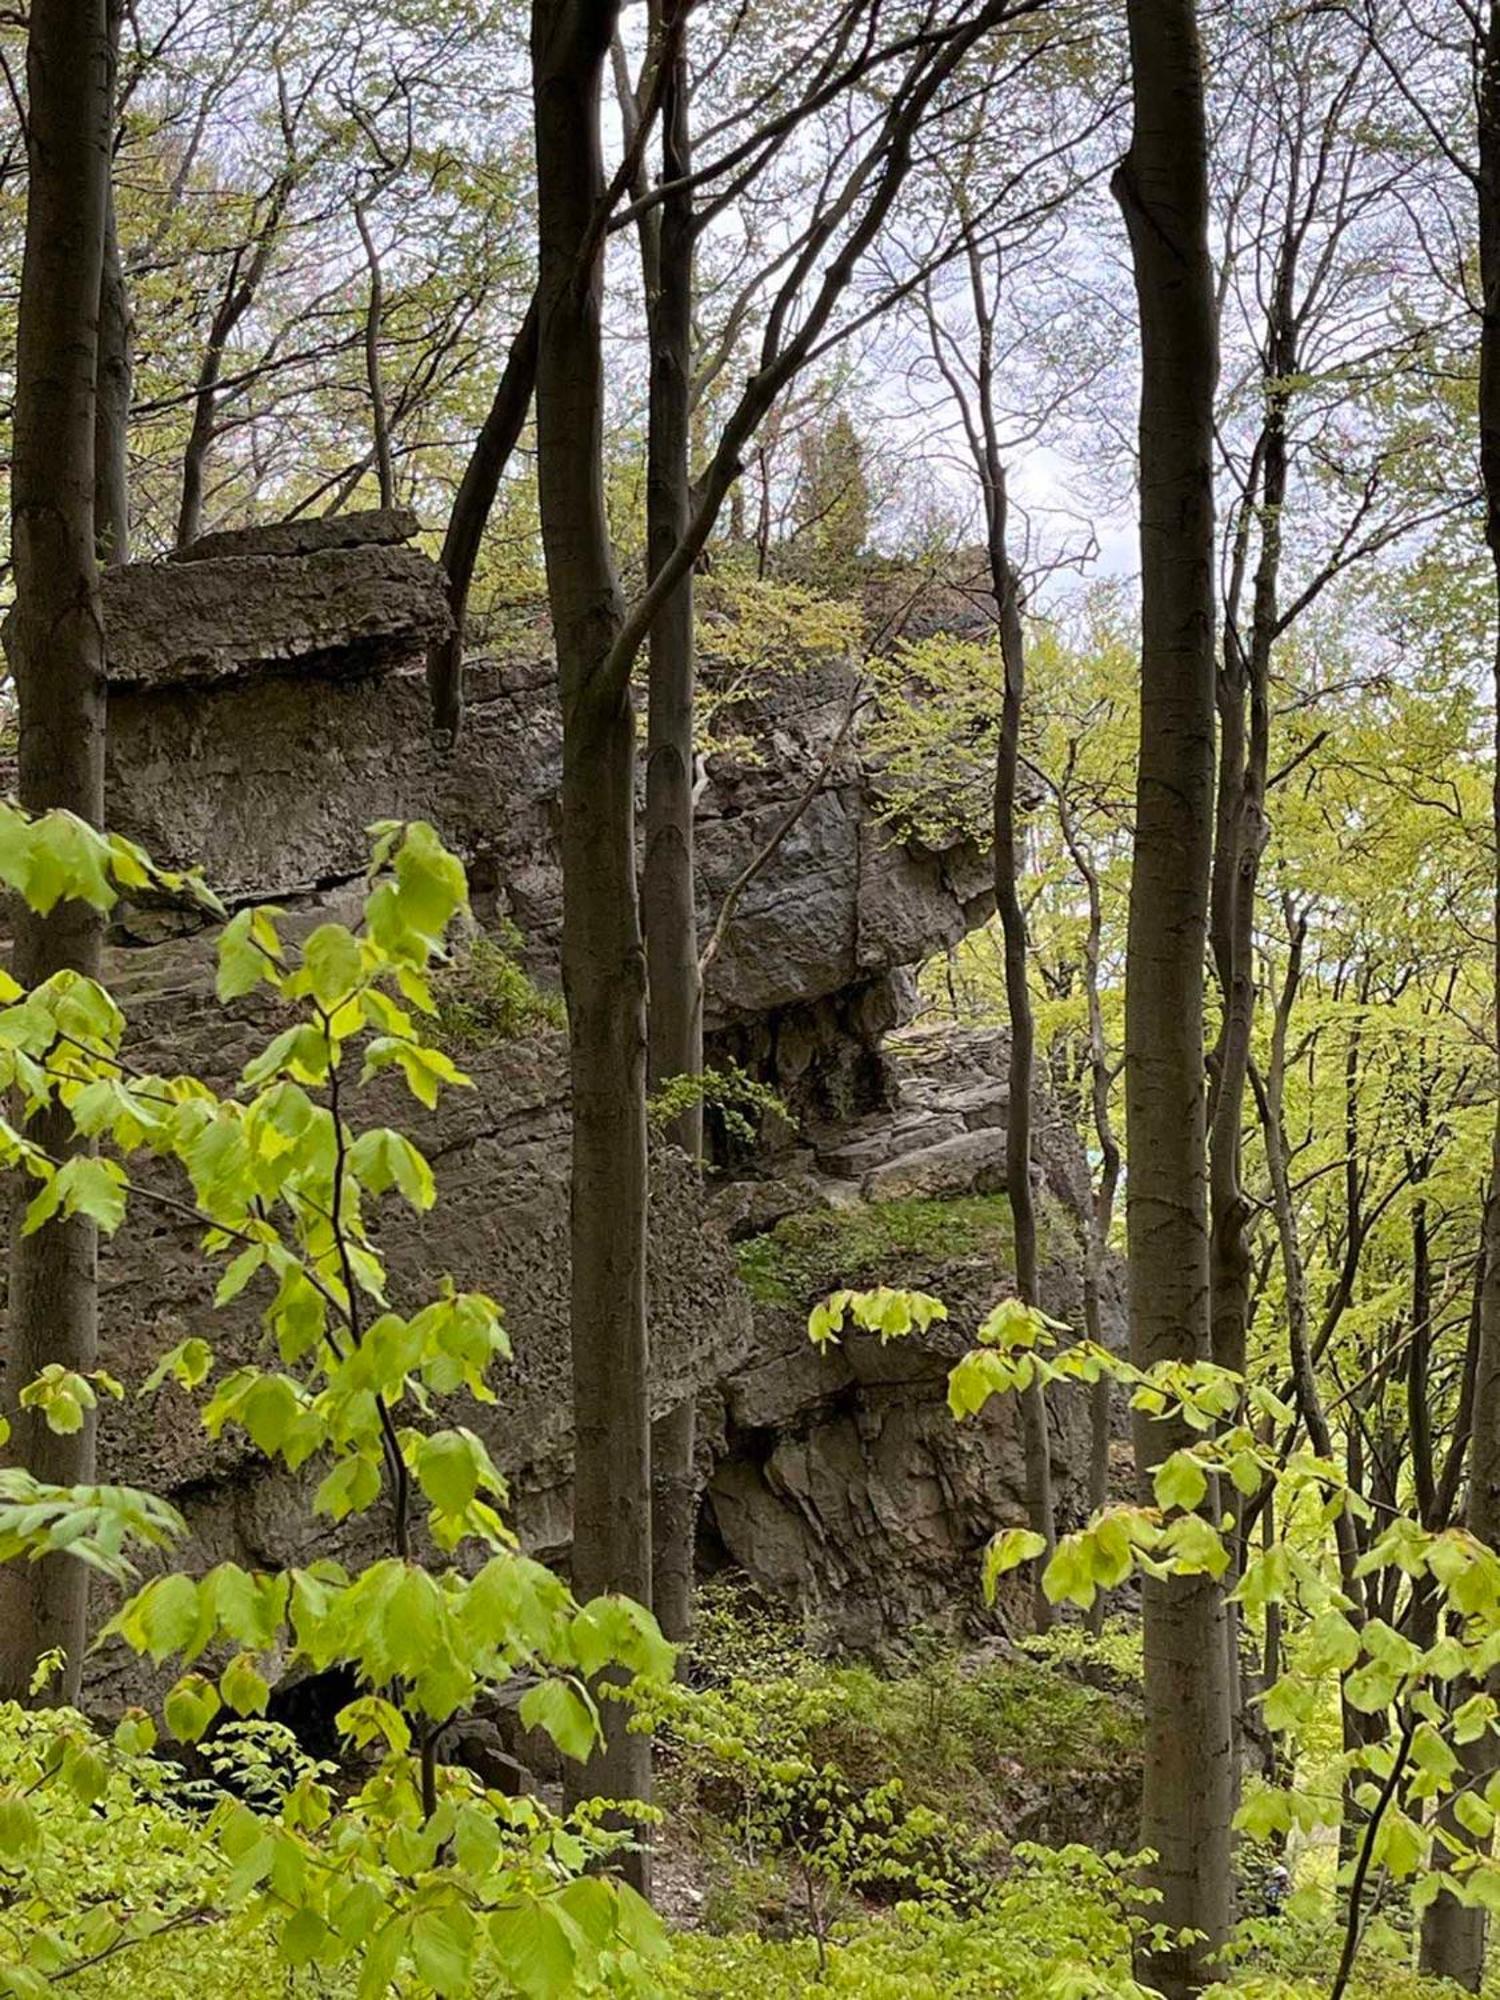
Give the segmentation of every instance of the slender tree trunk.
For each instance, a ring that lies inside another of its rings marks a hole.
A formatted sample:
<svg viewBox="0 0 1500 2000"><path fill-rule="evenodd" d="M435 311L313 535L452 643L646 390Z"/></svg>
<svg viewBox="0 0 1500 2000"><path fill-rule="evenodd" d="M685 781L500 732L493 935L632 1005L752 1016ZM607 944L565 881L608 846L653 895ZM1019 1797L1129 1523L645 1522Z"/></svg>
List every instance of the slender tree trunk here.
<svg viewBox="0 0 1500 2000"><path fill-rule="evenodd" d="M1040 1305L1038 1242L1031 1154L1035 1029L1028 978L1028 939L1018 880L1020 860L1017 821L1017 791L1024 692L1025 648L1017 580L1006 546L1007 496L992 423L986 420L985 492L992 588L997 598L1004 683L993 792L993 878L1002 934L1009 1035L1009 1086L1006 1187L1013 1222L1017 1291L1027 1306ZM1028 1520L1033 1531L1044 1538L1049 1556L1056 1543L1047 1405L1041 1380L1032 1378L1021 1398ZM1051 1627L1052 1609L1040 1585L1047 1554L1037 1560L1032 1612L1039 1631Z"/></svg>
<svg viewBox="0 0 1500 2000"><path fill-rule="evenodd" d="M94 453L98 318L104 260L111 119L111 66L105 0L33 0L28 48L29 174L19 317L12 471L12 536L16 590L12 659L19 704L19 797L34 812L60 807L102 825L105 664L95 545ZM49 1362L82 1371L95 1367L97 1343L96 1239L93 1225L79 1218L12 1239L5 1394L14 1429L10 1450L43 1481L77 1485L94 1477L93 1424L72 1435L54 1435L36 1414L15 1409L16 1394ZM37 1656L61 1648L67 1667L52 1691L76 1697L86 1633L87 1568L67 1555L0 1568L0 1697L25 1699ZM43 918L21 910L16 923L14 975L29 988L64 968L98 976L103 932L99 914L70 901ZM67 1113L49 1109L32 1121L31 1136L57 1156L77 1145Z"/></svg>
<svg viewBox="0 0 1500 2000"><path fill-rule="evenodd" d="M562 847L564 894L562 957L569 1020L572 1099L571 1309L575 1437L573 1582L582 1597L615 1590L649 1603L651 1592L650 1439L645 1288L647 1193L645 1086L645 961L639 924L634 831L635 720L628 678L606 664L625 615L609 537L603 489L602 237L595 220L604 185L600 136L600 88L617 9L594 0L533 0L532 43L539 229L539 335L536 398L541 519L563 715ZM570 1786L574 1794L644 1799L650 1792L650 1740L627 1732L619 1703L606 1703L607 1749Z"/></svg>
<svg viewBox="0 0 1500 2000"><path fill-rule="evenodd" d="M203 533L203 506L206 464L215 433L218 382L222 366L222 350L211 344L201 362L194 395L193 416L184 456L175 543L179 549L186 547Z"/></svg>
<svg viewBox="0 0 1500 2000"><path fill-rule="evenodd" d="M649 634L647 761L642 903L648 967L648 1081L652 1089L675 1077L702 1072L702 1008L695 897L693 763L696 660L692 571L688 572L662 605ZM653 579L687 531L692 503L690 472L692 386L694 222L691 192L669 194L649 232L654 240L647 264L650 359L647 483L647 565ZM655 1609L667 1637L686 1640L691 1624L696 1501L695 1405L690 1397L656 1424L653 1439ZM654 26L667 68L660 101L662 182L670 187L690 171L689 79L681 0L666 0ZM666 1136L696 1162L702 1158L702 1100L690 1103L672 1123Z"/></svg>
<svg viewBox="0 0 1500 2000"><path fill-rule="evenodd" d="M452 631L428 651L426 670L434 730L452 744L461 728L463 700L462 666L467 603L481 544L501 479L524 425L530 408L537 370L537 303L533 297L508 354L492 403L475 442L450 514L440 559L447 581Z"/></svg>
<svg viewBox="0 0 1500 2000"><path fill-rule="evenodd" d="M1127 948L1125 1045L1132 1358L1140 1366L1205 1358L1210 1350L1203 977L1214 823L1214 551L1213 428L1217 363L1213 280L1208 245L1207 145L1201 59L1194 0L1127 0L1134 101L1134 136L1114 183L1130 232L1143 340L1140 451L1142 583L1142 720ZM1142 1845L1154 1850L1160 1921L1203 1934L1200 1941L1150 1953L1143 1975L1171 2000L1200 1992L1231 1921L1232 1750L1223 1593L1209 1578L1148 1579L1143 1592L1146 1728ZM1142 1422L1136 1432L1141 1477L1184 1440L1172 1423Z"/></svg>
<svg viewBox="0 0 1500 2000"><path fill-rule="evenodd" d="M94 516L98 560L110 566L130 561L128 433L133 371L133 328L117 233L112 174L106 187L106 217L100 291L96 372ZM109 94L111 125L114 117L122 0L107 0L110 67Z"/></svg>
<svg viewBox="0 0 1500 2000"><path fill-rule="evenodd" d="M373 443L380 507L389 509L395 505L395 481L388 409L385 393L380 348L384 315L384 279L380 257L363 203L355 201L354 216L366 258L369 280L364 332L364 347L367 385L369 393Z"/></svg>
<svg viewBox="0 0 1500 2000"><path fill-rule="evenodd" d="M1476 94L1478 138L1477 211L1482 309L1479 362L1480 462L1485 498L1485 534L1495 579L1493 655L1495 753L1493 815L1496 839L1494 994L1500 1008L1500 8L1491 0L1485 11ZM1474 1382L1466 1526L1477 1539L1500 1550L1500 1098L1497 1094L1490 1187L1483 1218L1483 1277L1479 1303L1479 1350ZM1443 1892L1425 1912L1421 1944L1421 1969L1478 1992L1483 1978L1487 1932L1485 1911L1465 1907ZM1470 1753L1491 1769L1497 1757L1493 1738L1487 1735ZM1494 1675L1489 1692L1500 1696L1500 1674Z"/></svg>
<svg viewBox="0 0 1500 2000"><path fill-rule="evenodd" d="M1085 885L1089 913L1084 943L1084 971L1088 1019L1088 1063L1090 1104L1095 1135L1100 1151L1100 1168L1089 1212L1083 1291L1085 1334L1092 1343L1103 1346L1102 1296L1121 1162L1110 1104L1111 1074L1103 1014L1100 977L1103 927L1102 892L1098 873L1076 832L1068 803L1059 791L1059 816L1065 842ZM1114 1384L1103 1373L1090 1391L1089 1506L1093 1514L1108 1503ZM1103 1629L1105 1597L1099 1592L1089 1612L1089 1627L1096 1635Z"/></svg>

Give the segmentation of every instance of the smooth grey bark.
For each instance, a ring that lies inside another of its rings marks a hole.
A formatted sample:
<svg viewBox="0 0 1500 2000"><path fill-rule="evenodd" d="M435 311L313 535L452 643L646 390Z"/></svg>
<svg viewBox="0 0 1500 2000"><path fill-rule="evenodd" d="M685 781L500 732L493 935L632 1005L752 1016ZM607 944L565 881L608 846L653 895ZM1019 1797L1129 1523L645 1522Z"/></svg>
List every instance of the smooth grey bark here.
<svg viewBox="0 0 1500 2000"><path fill-rule="evenodd" d="M236 328L255 301L278 240L280 227L295 186L296 170L290 164L272 187L258 234L235 252L223 293L213 317L194 387L192 420L184 455L175 542L178 548L186 547L202 533L207 462L218 429L219 393L225 351Z"/></svg>
<svg viewBox="0 0 1500 2000"><path fill-rule="evenodd" d="M568 1011L572 1097L571 1312L575 1438L573 1584L580 1597L618 1591L649 1603L652 1585L646 1269L645 960L639 923L634 828L635 719L628 676L611 669L626 612L613 560L603 489L604 401L601 330L603 231L596 225L604 184L600 131L600 87L618 10L600 0L534 0L531 29L539 242L536 408L541 521L563 717L562 850L564 893L562 964ZM606 1747L585 1769L570 1773L573 1796L650 1797L650 1739L628 1731L620 1704L605 1703Z"/></svg>
<svg viewBox="0 0 1500 2000"><path fill-rule="evenodd" d="M1141 731L1127 944L1125 1046L1131 1352L1137 1366L1206 1358L1210 1349L1204 1026L1204 975L1213 835L1215 706L1213 425L1217 358L1214 289L1208 242L1207 142L1201 53L1194 0L1127 0L1134 112L1132 142L1113 182L1129 229L1141 326L1142 380L1139 439L1142 584ZM1148 1579L1144 1585L1145 1737L1142 1844L1158 1854L1151 1872L1163 1924L1200 1933L1202 1940L1149 1953L1142 1975L1172 2000L1200 1992L1231 1922L1232 1745L1223 1594L1210 1578ZM1186 1439L1174 1423L1140 1421L1135 1436L1141 1477Z"/></svg>
<svg viewBox="0 0 1500 2000"><path fill-rule="evenodd" d="M986 272L986 253L968 211L966 190L956 188L976 331L972 363L962 368L947 351L946 338L928 295L928 324L934 359L957 404L984 505L986 565L1002 667L1002 692L991 800L992 878L1000 926L1009 1035L1006 1188L1013 1221L1017 1294L1026 1306L1040 1306L1038 1237L1032 1167L1035 1031L1028 972L1029 941L1019 882L1023 862L1018 797L1027 657L1020 581L1010 550L1008 477L994 393L994 333L1000 290L998 270L992 287ZM1050 1629L1053 1613L1040 1581L1056 1541L1047 1404L1043 1384L1034 1376L1020 1396L1028 1521L1046 1544L1033 1569L1033 1618L1038 1630Z"/></svg>
<svg viewBox="0 0 1500 2000"><path fill-rule="evenodd" d="M1122 1162L1109 1099L1113 1077L1104 1024L1101 985L1103 910L1100 876L1079 834L1063 787L1056 792L1060 827L1071 858L1085 886L1088 914L1083 947L1084 977L1088 1024L1088 1062L1090 1110L1101 1162L1089 1209L1083 1286L1084 1332L1091 1343L1103 1346L1102 1297L1109 1241ZM1113 1413L1113 1386L1108 1375L1103 1373L1090 1391L1089 1507L1092 1515L1105 1506L1109 1496L1110 1448ZM1098 1593L1088 1615L1090 1628L1096 1635L1102 1630L1106 1606L1104 1593Z"/></svg>
<svg viewBox="0 0 1500 2000"><path fill-rule="evenodd" d="M355 221L366 258L369 280L364 330L364 349L367 385L370 398L373 450L380 506L387 509L395 506L395 481L391 434L380 349L385 307L384 275L379 251L370 227L365 202L357 200L354 205Z"/></svg>
<svg viewBox="0 0 1500 2000"><path fill-rule="evenodd" d="M978 393L981 458L991 588L996 601L1003 672L1003 690L992 799L993 879L1001 928L1009 1037L1009 1096L1006 1142L1006 1188L1013 1222L1017 1292L1024 1305L1039 1307L1038 1237L1032 1167L1035 1026L1029 986L1027 925L1019 888L1020 852L1017 798L1025 673L1025 644L1018 579L1008 548L1008 496L991 391L990 327L981 328ZM1031 1530L1043 1537L1047 1549L1034 1568L1033 1615L1038 1630L1050 1629L1053 1611L1041 1585L1042 1570L1056 1543L1047 1406L1042 1382L1034 1375L1021 1394L1027 1512Z"/></svg>
<svg viewBox="0 0 1500 2000"><path fill-rule="evenodd" d="M110 48L104 0L33 0L27 56L29 104L27 216L19 311L12 467L12 541L16 595L10 651L19 705L19 799L32 812L60 807L102 825L105 676L94 515L97 325L104 254L112 108ZM94 1468L94 1426L61 1437L15 1403L19 1392L48 1362L84 1372L97 1365L96 1235L92 1223L76 1218L12 1240L5 1401L14 1428L8 1451L39 1479L64 1484L88 1483ZM45 1698L75 1699L86 1635L87 1568L68 1555L0 1567L0 1697L25 1700L38 1656L60 1648L66 1667ZM22 909L17 915L12 969L28 988L67 968L98 976L103 934L102 918L79 902L66 902L44 918ZM78 1145L68 1113L56 1107L33 1118L28 1134L57 1158Z"/></svg>

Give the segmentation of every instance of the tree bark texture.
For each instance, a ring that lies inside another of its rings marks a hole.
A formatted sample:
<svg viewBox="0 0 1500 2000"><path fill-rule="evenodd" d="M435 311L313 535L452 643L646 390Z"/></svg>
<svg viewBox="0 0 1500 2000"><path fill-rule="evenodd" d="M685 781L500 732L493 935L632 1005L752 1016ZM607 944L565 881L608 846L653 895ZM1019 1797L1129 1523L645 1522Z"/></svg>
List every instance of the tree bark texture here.
<svg viewBox="0 0 1500 2000"><path fill-rule="evenodd" d="M434 730L452 744L462 725L463 693L462 663L468 598L482 542L499 485L530 410L537 369L537 303L533 297L509 351L490 408L476 438L450 514L440 558L447 580L453 630L428 651L426 670Z"/></svg>
<svg viewBox="0 0 1500 2000"><path fill-rule="evenodd" d="M105 676L94 514L97 335L106 232L112 70L104 0L33 0L28 48L29 176L19 318L12 476L12 533L16 593L11 655L19 703L19 798L33 812L61 808L102 824ZM43 1481L77 1485L94 1477L94 1426L60 1437L15 1404L18 1393L50 1361L81 1372L95 1367L97 1347L96 1239L93 1224L76 1218L12 1240L5 1388L15 1458ZM66 1653L66 1670L49 1692L67 1701L76 1696L85 1638L87 1568L68 1556L0 1568L0 1697L25 1699L36 1658L55 1648ZM42 919L23 909L17 916L13 971L29 987L68 967L97 977L104 929L97 913L70 901ZM69 1116L57 1109L34 1118L29 1135L56 1157L76 1145Z"/></svg>
<svg viewBox="0 0 1500 2000"><path fill-rule="evenodd" d="M696 669L693 576L690 568L660 606L648 635L648 724L642 905L648 969L648 1084L654 1089L673 1077L702 1075L702 1002L695 895L693 762ZM690 465L692 398L694 228L692 195L687 189L667 195L643 235L650 346L646 508L648 574L653 579L688 531L692 505ZM691 1624L695 1515L695 1406L690 1398L659 1422L652 1441L655 1490L653 1602L662 1630L674 1641L686 1640ZM655 23L660 59L668 65L660 93L661 181L670 188L690 172L689 77L681 10L685 0L666 0ZM698 1098L670 1122L665 1136L696 1161L702 1156L703 1108Z"/></svg>
<svg viewBox="0 0 1500 2000"><path fill-rule="evenodd" d="M638 909L634 831L635 720L627 676L606 670L625 615L606 519L603 482L602 233L594 225L604 185L600 137L600 88L617 9L598 0L533 0L532 46L539 227L539 333L536 399L541 520L563 716L562 850L564 889L562 956L569 1025L572 1098L571 1309L575 1429L573 1583L581 1598L615 1590L649 1603L651 1593L650 1440L645 1283L647 1191L645 1090L646 982ZM575 1780L574 1792L644 1800L650 1791L650 1741L626 1731L620 1704L605 1703L607 1747Z"/></svg>
<svg viewBox="0 0 1500 2000"><path fill-rule="evenodd" d="M130 561L128 434L133 375L133 324L118 240L112 174L106 185L105 232L101 273L96 368L94 528L98 560L114 566ZM117 72L122 0L108 0L107 21L110 66L109 113L112 128L117 97Z"/></svg>
<svg viewBox="0 0 1500 2000"><path fill-rule="evenodd" d="M1217 359L1213 280L1208 245L1207 147L1201 55L1193 0L1127 0L1135 120L1131 144L1114 182L1130 234L1141 325L1140 496L1142 576L1141 734L1127 946L1125 1033L1131 1348L1136 1365L1206 1358L1210 1345L1203 978L1214 823L1215 704L1213 430ZM1223 1596L1210 1578L1148 1579L1143 1592L1146 1724L1142 1845L1155 1850L1161 1922L1202 1932L1202 1941L1152 1954L1144 1976L1171 2000L1200 1992L1231 1921L1232 1746ZM1184 1440L1170 1422L1139 1423L1136 1454L1142 1477Z"/></svg>
<svg viewBox="0 0 1500 2000"><path fill-rule="evenodd" d="M1495 579L1495 617L1500 620L1500 8L1491 0L1485 11L1476 90L1478 157L1475 181L1482 304L1478 395L1481 475L1485 501L1485 535ZM1489 1193L1484 1208L1478 1356L1474 1379L1466 1524L1472 1534L1492 1548L1500 1548L1500 1102L1497 1098ZM1487 1937L1486 1912L1466 1907L1442 1892L1424 1915L1421 1944L1422 1970L1478 1992L1483 1979ZM1495 916L1496 920L1495 996L1500 1004L1500 847L1496 847ZM1495 747L1500 754L1500 630L1494 636ZM1496 758L1492 820L1500 840L1500 760ZM1470 1753L1494 1766L1496 1745L1488 1735ZM1492 1677L1490 1694L1500 1694L1500 1674Z"/></svg>

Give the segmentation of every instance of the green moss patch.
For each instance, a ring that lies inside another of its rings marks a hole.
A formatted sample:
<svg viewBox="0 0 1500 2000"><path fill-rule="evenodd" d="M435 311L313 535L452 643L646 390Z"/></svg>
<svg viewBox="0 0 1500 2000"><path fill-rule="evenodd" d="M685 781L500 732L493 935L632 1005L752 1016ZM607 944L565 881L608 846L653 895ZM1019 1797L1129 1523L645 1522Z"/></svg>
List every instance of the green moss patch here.
<svg viewBox="0 0 1500 2000"><path fill-rule="evenodd" d="M892 1266L910 1283L918 1266L938 1267L969 1259L1009 1264L1013 1256L1013 1226L1007 1196L995 1194L947 1199L908 1199L858 1204L849 1208L811 1211L788 1216L767 1233L739 1246L740 1274L751 1295L761 1305L803 1307L836 1286L873 1283L893 1275Z"/></svg>

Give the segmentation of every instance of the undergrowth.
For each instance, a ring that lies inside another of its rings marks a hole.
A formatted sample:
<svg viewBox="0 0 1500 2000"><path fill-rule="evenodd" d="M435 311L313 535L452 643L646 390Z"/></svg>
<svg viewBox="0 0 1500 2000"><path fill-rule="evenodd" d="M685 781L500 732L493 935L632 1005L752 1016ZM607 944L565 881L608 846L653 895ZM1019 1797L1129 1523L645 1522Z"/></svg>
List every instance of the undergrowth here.
<svg viewBox="0 0 1500 2000"><path fill-rule="evenodd" d="M862 1203L845 1208L802 1212L783 1218L773 1229L742 1244L738 1251L741 1277L757 1304L802 1307L839 1285L860 1283L897 1264L908 1275L926 1265L936 1268L972 1257L1003 1266L1013 1254L1013 1226L1007 1197L998 1193L950 1199L908 1199Z"/></svg>
<svg viewBox="0 0 1500 2000"><path fill-rule="evenodd" d="M438 1008L434 1039L451 1051L475 1050L567 1024L563 996L539 986L524 969L516 954L521 934L508 925L493 933L478 933L456 951L452 963L433 978L433 989Z"/></svg>

